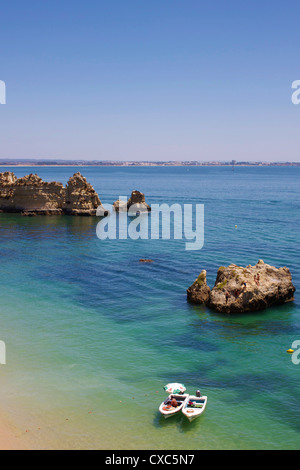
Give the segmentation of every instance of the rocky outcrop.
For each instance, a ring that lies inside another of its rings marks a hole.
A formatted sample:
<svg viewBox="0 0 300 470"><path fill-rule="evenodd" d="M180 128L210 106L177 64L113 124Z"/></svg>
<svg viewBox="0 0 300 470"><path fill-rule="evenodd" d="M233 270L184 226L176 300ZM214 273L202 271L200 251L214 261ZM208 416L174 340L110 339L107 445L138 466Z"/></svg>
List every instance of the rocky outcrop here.
<svg viewBox="0 0 300 470"><path fill-rule="evenodd" d="M90 183L88 183L85 177L84 177L78 172L70 178L66 187L65 194L65 200L63 204L63 211L68 214L73 215L96 215L96 210L101 206L101 202L98 195Z"/></svg>
<svg viewBox="0 0 300 470"><path fill-rule="evenodd" d="M220 267L218 271L216 281L212 289L207 296L206 281L206 271L199 274L205 273L200 280L201 285L197 286L198 281L197 279L187 291L188 300L194 303L204 303L216 311L226 313L241 313L262 310L276 304L287 302L293 300L295 289L292 283L292 275L287 267L278 268L264 263L262 259L254 266L248 265L247 267L243 267L232 264L227 267Z"/></svg>
<svg viewBox="0 0 300 470"><path fill-rule="evenodd" d="M0 173L0 211L5 212L19 212L23 215L58 215L62 214L79 215L96 215L96 210L101 204L98 194L80 173L76 173L69 180L65 188L62 183L56 182L45 182L37 174L31 174L18 179L13 173L9 172Z"/></svg>
<svg viewBox="0 0 300 470"><path fill-rule="evenodd" d="M0 173L0 209L4 212L21 212L30 215L31 213L40 214L62 214L62 203L64 195L64 188L61 183L53 182L45 182L37 175L31 174L18 179L12 172Z"/></svg>
<svg viewBox="0 0 300 470"><path fill-rule="evenodd" d="M187 290L187 296L188 300L194 303L199 304L205 303L208 302L210 294L210 288L207 284L206 275L206 270L202 270L198 277L194 282Z"/></svg>
<svg viewBox="0 0 300 470"><path fill-rule="evenodd" d="M130 198L127 202L122 200L118 200L114 202L113 206L115 211L118 212L128 212L131 207L134 206L134 210L137 212L150 212L151 210L150 206L145 202L145 198L144 194L136 190L134 192L133 190Z"/></svg>
<svg viewBox="0 0 300 470"><path fill-rule="evenodd" d="M128 210L127 202L119 199L113 203L113 207L116 212L127 212Z"/></svg>

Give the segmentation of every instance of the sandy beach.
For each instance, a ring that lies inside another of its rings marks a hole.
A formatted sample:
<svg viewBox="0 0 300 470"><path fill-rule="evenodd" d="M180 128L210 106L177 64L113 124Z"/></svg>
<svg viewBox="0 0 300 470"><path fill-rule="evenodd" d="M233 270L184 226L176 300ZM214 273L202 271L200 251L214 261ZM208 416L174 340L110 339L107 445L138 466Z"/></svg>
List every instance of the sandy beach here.
<svg viewBox="0 0 300 470"><path fill-rule="evenodd" d="M11 422L3 412L0 412L0 450L29 450L29 443L28 443L25 435L26 431L20 429Z"/></svg>

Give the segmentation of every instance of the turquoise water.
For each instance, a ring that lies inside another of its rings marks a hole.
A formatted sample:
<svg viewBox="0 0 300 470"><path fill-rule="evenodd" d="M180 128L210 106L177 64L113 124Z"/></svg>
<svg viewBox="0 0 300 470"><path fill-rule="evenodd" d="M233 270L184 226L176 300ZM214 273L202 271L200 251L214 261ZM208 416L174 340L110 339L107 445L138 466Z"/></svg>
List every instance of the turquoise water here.
<svg viewBox="0 0 300 470"><path fill-rule="evenodd" d="M299 449L300 423L300 365L294 365L286 351L300 335L299 282L299 250L300 168L243 167L232 170L228 167L182 167L92 168L84 167L79 169L98 192L103 203L112 203L121 195L129 195L134 188L144 192L148 203L201 203L205 205L205 244L201 251L185 251L185 240L99 240L96 236L97 218L41 217L28 218L13 214L0 214L1 263L0 276L0 339L6 342L8 364L0 366L0 405L27 435L35 448L170 449ZM263 312L234 316L219 315L202 306L192 306L186 302L186 290L202 269L207 269L209 285L213 286L218 266L233 263L244 265L255 264L260 258L274 266L289 266L296 289L295 301ZM183 382L191 394L198 388L208 397L207 409L202 417L190 424L182 415L165 420L158 414L158 406L165 397L162 386L171 381ZM35 171L47 181L59 180L64 183L78 168L11 168L19 176ZM138 263L140 258L151 258L155 262L148 264Z"/></svg>

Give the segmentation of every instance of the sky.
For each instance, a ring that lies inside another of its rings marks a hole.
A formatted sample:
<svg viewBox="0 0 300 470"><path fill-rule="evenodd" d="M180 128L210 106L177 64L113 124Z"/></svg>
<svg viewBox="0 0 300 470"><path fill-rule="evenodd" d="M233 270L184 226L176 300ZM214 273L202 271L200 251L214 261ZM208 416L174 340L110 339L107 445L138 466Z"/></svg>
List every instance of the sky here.
<svg viewBox="0 0 300 470"><path fill-rule="evenodd" d="M292 82L300 79L300 1L255 0L248 2L235 1L167 0L51 0L11 0L0 4L0 79L6 83L6 104L0 104L0 158L12 158L138 161L196 160L203 161L300 161L300 106L292 103Z"/></svg>

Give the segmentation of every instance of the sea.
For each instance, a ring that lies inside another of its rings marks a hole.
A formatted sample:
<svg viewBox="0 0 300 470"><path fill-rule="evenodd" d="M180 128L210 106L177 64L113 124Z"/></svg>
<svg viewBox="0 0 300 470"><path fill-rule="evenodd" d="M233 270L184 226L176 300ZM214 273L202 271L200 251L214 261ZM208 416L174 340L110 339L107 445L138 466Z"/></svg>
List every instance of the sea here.
<svg viewBox="0 0 300 470"><path fill-rule="evenodd" d="M19 177L35 172L46 181L60 181L65 184L79 170L93 186L104 204L111 204L121 196L130 196L132 190L144 192L147 204L204 205L204 243L202 249L186 250L186 239L165 238L147 239L99 239L96 232L99 219L95 217L49 216L24 217L19 214L0 214L0 339L6 346L6 364L0 365L0 408L34 449L179 450L226 449L300 449L300 367L287 351L300 336L300 284L299 253L300 167L249 166L107 167L0 167L0 171L12 171ZM213 288L218 268L232 263L244 266L256 264L259 259L277 267L288 266L296 289L294 301L262 311L244 314L219 314L202 305L192 305L187 302L186 291L204 268L207 272L208 284ZM166 419L157 410L167 396L162 387L171 382L181 382L192 395L197 389L209 398L205 413L191 424L182 414ZM139 259L152 259L148 264Z"/></svg>

